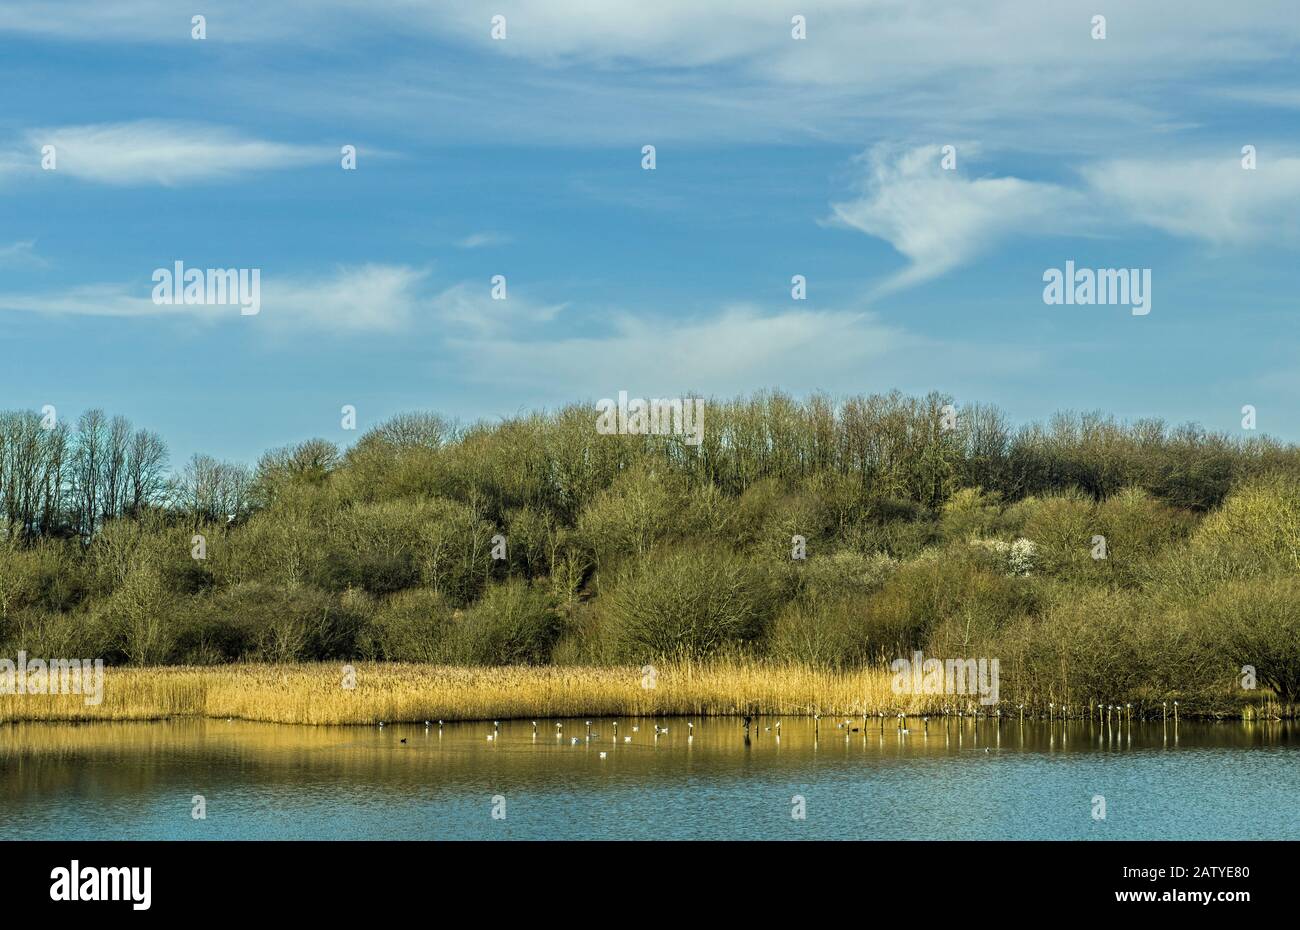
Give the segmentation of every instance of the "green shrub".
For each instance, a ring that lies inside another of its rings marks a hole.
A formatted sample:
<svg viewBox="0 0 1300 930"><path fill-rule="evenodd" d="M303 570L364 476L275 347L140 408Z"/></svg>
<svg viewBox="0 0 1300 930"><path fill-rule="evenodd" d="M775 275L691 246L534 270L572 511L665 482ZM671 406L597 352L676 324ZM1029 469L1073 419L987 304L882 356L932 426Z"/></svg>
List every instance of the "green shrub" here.
<svg viewBox="0 0 1300 930"><path fill-rule="evenodd" d="M552 650L562 631L562 621L551 593L544 587L534 585L520 579L512 579L489 587L478 602L450 625L449 659L457 662L486 665L542 664L548 661Z"/></svg>
<svg viewBox="0 0 1300 930"><path fill-rule="evenodd" d="M1219 510L1206 516L1192 534L1185 548L1170 555L1161 566L1161 583L1169 592L1191 598L1200 597L1224 581L1250 579L1269 574L1290 574L1300 570L1300 479L1286 476L1271 476L1254 481L1233 492Z"/></svg>
<svg viewBox="0 0 1300 930"><path fill-rule="evenodd" d="M1000 524L1002 509L998 493L986 493L978 488L965 488L955 492L943 506L941 511L939 533L945 541L967 541L973 538L982 538L994 535Z"/></svg>
<svg viewBox="0 0 1300 930"><path fill-rule="evenodd" d="M184 607L184 619L177 636L176 651L183 656L221 655L228 659L286 662L351 658L357 653L358 636L366 620L363 613L321 590L307 586L287 588L262 582L248 582L190 599Z"/></svg>
<svg viewBox="0 0 1300 930"><path fill-rule="evenodd" d="M726 541L738 549L775 561L790 561L794 535L803 536L812 551L824 548L822 541L828 537L830 527L823 509L813 497L805 492L791 493L776 479L764 479L750 485L734 503L734 531Z"/></svg>
<svg viewBox="0 0 1300 930"><path fill-rule="evenodd" d="M453 610L443 595L427 589L411 589L396 594L386 599L374 609L370 622L363 632L358 650L366 657L383 660L436 663L448 661L453 622Z"/></svg>
<svg viewBox="0 0 1300 930"><path fill-rule="evenodd" d="M618 477L610 487L596 496L577 520L577 540L588 552L598 571L614 570L622 559L644 557L659 541L671 536L676 540L689 537L700 529L694 518L690 489L683 480L668 474L654 473L642 468L634 468Z"/></svg>
<svg viewBox="0 0 1300 930"><path fill-rule="evenodd" d="M1190 512L1177 510L1157 500L1147 492L1136 488L1127 488L1103 501L1096 507L1096 533L1104 536L1106 541L1106 560L1099 560L1095 568L1107 579L1119 584L1134 586L1144 581L1159 558L1175 544L1185 539L1196 520Z"/></svg>
<svg viewBox="0 0 1300 930"><path fill-rule="evenodd" d="M864 599L879 588L898 566L897 562L879 551L868 556L855 550L843 549L827 554L811 551L804 560L792 560L786 552L786 562L793 584L801 597L814 600Z"/></svg>
<svg viewBox="0 0 1300 930"><path fill-rule="evenodd" d="M82 601L88 592L89 586L83 560L58 542L45 542L28 549L15 546L0 546L0 619L27 608L55 612L70 610Z"/></svg>
<svg viewBox="0 0 1300 930"><path fill-rule="evenodd" d="M1180 612L1164 608L1143 593L1119 588L1097 588L1076 583L1064 583L1053 586L1037 616L1022 618L1002 633L996 647L1003 657L1003 670L1017 686L1020 694L1060 702L1117 701L1145 695L1151 699L1206 690L1223 683L1223 662L1206 653L1203 626Z"/></svg>
<svg viewBox="0 0 1300 930"><path fill-rule="evenodd" d="M602 605L619 655L633 661L676 656L707 656L731 647L750 647L760 636L779 605L779 596L760 567L732 553L701 547L657 549L628 566L602 598Z"/></svg>
<svg viewBox="0 0 1300 930"><path fill-rule="evenodd" d="M1026 581L989 569L983 560L964 546L932 553L929 557L899 566L866 602L872 637L894 655L904 655L922 647L939 656L962 656L990 641L1010 620L1033 609L1032 589Z"/></svg>
<svg viewBox="0 0 1300 930"><path fill-rule="evenodd" d="M1047 574L1068 578L1084 577L1097 572L1092 556L1093 536L1100 532L1094 501L1076 488L1023 503L1015 517L1023 516L1021 534L1033 542L1037 549L1037 564Z"/></svg>
<svg viewBox="0 0 1300 930"><path fill-rule="evenodd" d="M1203 608L1203 614L1209 625L1208 636L1211 650L1223 657L1231 675L1238 677L1243 666L1253 666L1258 681L1273 689L1281 702L1288 703L1300 700L1300 577L1290 576L1229 583L1216 590Z"/></svg>
<svg viewBox="0 0 1300 930"><path fill-rule="evenodd" d="M177 630L175 621L177 598L163 586L161 574L156 568L145 567L131 571L122 582L95 610L96 619L105 629L108 658L117 658L134 665L163 664L171 658Z"/></svg>
<svg viewBox="0 0 1300 930"><path fill-rule="evenodd" d="M840 669L861 667L882 659L885 653L885 643L873 640L873 630L862 599L836 599L838 600L799 601L788 604L772 624L768 647L771 656L780 660Z"/></svg>
<svg viewBox="0 0 1300 930"><path fill-rule="evenodd" d="M104 629L85 611L59 612L55 613L37 609L26 608L11 613L0 625L0 649L5 656L14 657L20 649L32 657L81 658L105 657L109 650Z"/></svg>

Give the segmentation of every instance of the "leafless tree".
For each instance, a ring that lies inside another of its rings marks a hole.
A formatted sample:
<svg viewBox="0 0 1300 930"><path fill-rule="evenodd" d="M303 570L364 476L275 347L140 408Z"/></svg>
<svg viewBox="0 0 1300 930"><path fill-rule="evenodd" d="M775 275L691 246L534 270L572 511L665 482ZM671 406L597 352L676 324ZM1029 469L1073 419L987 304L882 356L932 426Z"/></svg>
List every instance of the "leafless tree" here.
<svg viewBox="0 0 1300 930"><path fill-rule="evenodd" d="M159 435L151 431L137 429L131 438L126 463L126 496L124 511L128 516L139 516L146 507L158 503L166 485L167 447Z"/></svg>
<svg viewBox="0 0 1300 930"><path fill-rule="evenodd" d="M98 524L108 427L105 415L101 409L93 408L82 413L78 421L74 442L72 481L74 498L77 505L77 524L84 538L88 540L92 538Z"/></svg>

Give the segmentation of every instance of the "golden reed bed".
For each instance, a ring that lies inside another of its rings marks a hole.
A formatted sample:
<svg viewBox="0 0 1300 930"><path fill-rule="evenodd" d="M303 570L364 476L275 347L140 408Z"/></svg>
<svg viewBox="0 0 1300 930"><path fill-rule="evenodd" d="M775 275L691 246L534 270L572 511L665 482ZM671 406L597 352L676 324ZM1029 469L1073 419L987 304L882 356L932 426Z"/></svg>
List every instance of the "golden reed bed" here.
<svg viewBox="0 0 1300 930"><path fill-rule="evenodd" d="M347 688L342 664L252 665L105 669L102 704L88 706L81 695L0 695L0 722L28 721L143 720L180 716L200 716L298 724L369 724L379 722L573 717L578 716L781 714L859 715L865 713L934 712L944 704L944 696L898 695L891 690L892 673L883 668L839 673L802 667L717 661L709 664L673 663L656 667L652 682L637 668L541 667L468 668L402 664L355 664L355 687Z"/></svg>

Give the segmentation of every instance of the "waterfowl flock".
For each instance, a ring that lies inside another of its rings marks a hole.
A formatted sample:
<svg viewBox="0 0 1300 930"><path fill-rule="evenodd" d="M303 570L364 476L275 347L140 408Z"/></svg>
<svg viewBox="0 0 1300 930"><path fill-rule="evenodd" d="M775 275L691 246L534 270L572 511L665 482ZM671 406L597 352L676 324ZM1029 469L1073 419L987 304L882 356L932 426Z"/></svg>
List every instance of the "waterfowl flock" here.
<svg viewBox="0 0 1300 930"><path fill-rule="evenodd" d="M972 703L941 706L940 710L920 715L921 727L918 731L905 710L895 712L896 731L900 739L917 733L929 739L931 714L941 719L955 717L960 721L985 719L1001 727L1004 715L1001 707L978 707ZM1054 723L1058 717L1063 723L1070 718L1090 718L1108 727L1113 723L1120 725L1133 722L1134 710L1131 703L1090 703L1070 706L1049 701L1044 714L1041 709L1032 715ZM782 733L782 722L779 718L763 725L755 714L745 714L740 717L738 728L746 749L751 745L751 733L762 727L762 733L773 735L779 745ZM860 724L851 717L845 717L834 724L849 740L851 734L867 733L872 715L877 718L882 738L885 730L885 710L863 712ZM610 720L610 743L617 745L632 745L640 731L639 724L615 720ZM601 739L594 720L582 720L584 736L569 735L567 746L575 747L590 744ZM1180 710L1178 701L1160 702L1161 718L1178 720ZM652 722L653 745L658 747L661 739L671 736L669 725ZM485 738L488 743L500 742L503 730L502 720L493 720ZM685 720L686 746L693 745L697 724L695 720ZM556 742L564 746L564 721L554 721ZM715 738L726 733L726 718L715 718L714 727ZM821 713L810 714L816 742L820 733ZM1026 708L1023 702L1010 706L1023 722ZM541 724L538 720L530 720L532 739L536 742ZM425 735L431 731L434 721L424 720ZM446 722L440 719L436 721L440 738ZM380 731L387 727L388 721L375 721ZM400 737L399 745L409 745L407 737ZM599 759L608 759L608 752L599 751Z"/></svg>

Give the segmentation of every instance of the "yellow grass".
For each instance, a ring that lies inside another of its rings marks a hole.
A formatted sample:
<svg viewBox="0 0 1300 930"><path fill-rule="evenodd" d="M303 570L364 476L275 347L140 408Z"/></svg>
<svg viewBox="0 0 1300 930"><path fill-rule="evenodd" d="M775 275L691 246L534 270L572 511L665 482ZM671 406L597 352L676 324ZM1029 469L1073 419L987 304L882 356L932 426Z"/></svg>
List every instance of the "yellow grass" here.
<svg viewBox="0 0 1300 930"><path fill-rule="evenodd" d="M838 672L788 665L727 661L707 663L674 663L657 666L652 687L644 687L640 668L548 667L461 668L408 664L355 664L355 688L345 688L342 664L257 665L105 669L103 702L89 706L81 695L0 695L0 722L51 720L142 720L181 716L199 716L301 724L369 724L381 721L466 720L631 715L823 714L846 715L935 712L945 701L942 695L896 695L891 688L892 674L885 668Z"/></svg>

